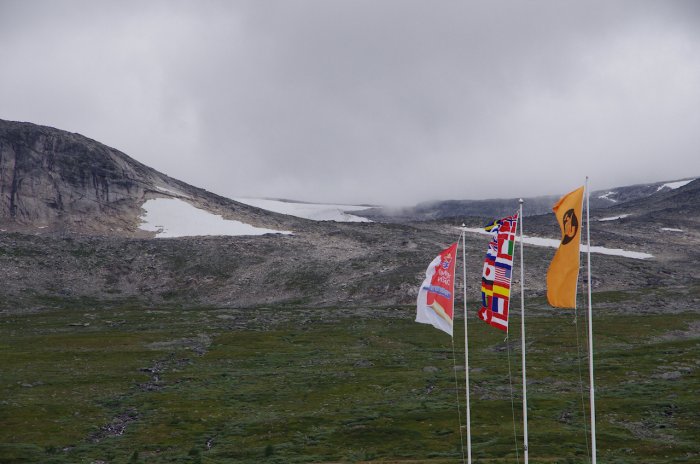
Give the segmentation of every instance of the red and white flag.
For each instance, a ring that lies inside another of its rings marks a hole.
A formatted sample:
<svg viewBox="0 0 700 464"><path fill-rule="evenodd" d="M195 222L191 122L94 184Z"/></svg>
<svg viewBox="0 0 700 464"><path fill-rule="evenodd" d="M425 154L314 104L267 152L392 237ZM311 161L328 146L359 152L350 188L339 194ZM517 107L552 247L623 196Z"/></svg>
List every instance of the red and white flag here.
<svg viewBox="0 0 700 464"><path fill-rule="evenodd" d="M457 242L444 250L431 262L426 271L426 276L418 292L416 322L430 324L452 336L453 332L454 288Z"/></svg>

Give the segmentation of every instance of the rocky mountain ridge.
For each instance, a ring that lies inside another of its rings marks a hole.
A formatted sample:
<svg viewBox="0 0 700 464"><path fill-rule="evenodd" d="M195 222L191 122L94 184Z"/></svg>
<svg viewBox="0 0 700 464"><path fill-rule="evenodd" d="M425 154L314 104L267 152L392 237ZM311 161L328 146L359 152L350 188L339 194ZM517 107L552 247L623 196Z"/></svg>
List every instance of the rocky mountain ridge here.
<svg viewBox="0 0 700 464"><path fill-rule="evenodd" d="M149 167L112 148L78 134L29 123L0 120L0 216L4 230L37 233L58 233L136 237L149 237L155 234L138 229L144 201L156 198L178 198L199 208L259 227L286 228L297 226L304 221L273 213L236 202L172 178Z"/></svg>

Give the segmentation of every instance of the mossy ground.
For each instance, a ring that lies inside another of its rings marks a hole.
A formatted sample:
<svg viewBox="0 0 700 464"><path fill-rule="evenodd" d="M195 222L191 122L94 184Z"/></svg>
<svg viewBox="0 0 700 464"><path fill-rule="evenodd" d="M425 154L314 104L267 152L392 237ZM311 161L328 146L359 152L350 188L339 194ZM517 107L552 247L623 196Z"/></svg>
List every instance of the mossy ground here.
<svg viewBox="0 0 700 464"><path fill-rule="evenodd" d="M463 370L458 370L459 389L455 389L453 350L449 337L433 328L413 322L414 308L355 309L351 308L262 308L245 310L171 307L142 307L133 303L104 307L95 302L75 302L34 314L2 316L0 329L0 463L171 462L175 463L262 462L460 462L461 452L457 400L464 407ZM688 327L698 327L700 313L634 315L599 312L594 316L598 458L607 463L700 462L700 336ZM576 325L569 311L539 311L527 320L530 462L575 463L588 461L584 414L588 417L588 403L585 319L581 314ZM473 451L476 462L516 462L515 441L522 459L520 335L518 314L513 315L509 345L501 332L469 317ZM463 365L463 330L460 318L455 328L456 364ZM509 377L514 389L515 440Z"/></svg>

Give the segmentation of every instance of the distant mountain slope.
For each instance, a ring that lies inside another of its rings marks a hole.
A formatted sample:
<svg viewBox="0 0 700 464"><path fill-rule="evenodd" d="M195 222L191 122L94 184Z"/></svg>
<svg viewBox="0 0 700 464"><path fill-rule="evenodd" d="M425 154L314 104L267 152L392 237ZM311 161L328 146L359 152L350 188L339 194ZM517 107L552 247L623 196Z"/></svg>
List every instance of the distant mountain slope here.
<svg viewBox="0 0 700 464"><path fill-rule="evenodd" d="M204 210L259 227L284 230L303 221L273 213L227 199L169 177L133 159L121 152L81 135L35 124L0 120L0 217L3 229L27 232L66 232L88 234L132 236L150 236L154 233L139 230L140 217L144 212L141 207L148 199L163 198L178 198Z"/></svg>
<svg viewBox="0 0 700 464"><path fill-rule="evenodd" d="M518 202L517 198L509 199L461 200L451 200L421 203L415 206L395 209L385 208L373 208L353 213L377 221L395 222L439 220L466 217L487 217L504 216L510 214L517 208ZM591 192L590 201L592 210L610 208L636 200L642 199L666 192L672 191L692 181L692 179L687 179L683 181L664 181L648 184L641 184ZM560 194L525 198L526 210L526 215L537 215L550 213L553 204L559 199Z"/></svg>
<svg viewBox="0 0 700 464"><path fill-rule="evenodd" d="M606 212L613 216L623 216L621 219L639 221L647 224L666 225L670 227L685 227L700 232L700 178L672 189L665 188L645 198L638 198L610 208Z"/></svg>

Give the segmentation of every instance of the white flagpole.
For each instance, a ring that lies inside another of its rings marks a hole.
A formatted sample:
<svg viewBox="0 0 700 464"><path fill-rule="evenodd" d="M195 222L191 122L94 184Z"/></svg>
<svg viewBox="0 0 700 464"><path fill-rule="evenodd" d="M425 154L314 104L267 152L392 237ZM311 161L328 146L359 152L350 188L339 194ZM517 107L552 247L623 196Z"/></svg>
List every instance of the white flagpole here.
<svg viewBox="0 0 700 464"><path fill-rule="evenodd" d="M467 284L466 277L466 237L465 224L462 224L462 242L463 246L462 250L463 254L463 291L464 313L465 348L465 359L466 407L467 440L467 448L468 464L471 464L472 460L471 453L471 439L470 416L470 401L469 378L468 345L467 302L467 292L466 288Z"/></svg>
<svg viewBox="0 0 700 464"><path fill-rule="evenodd" d="M523 412L524 452L524 463L528 464L528 455L527 400L526 368L525 337L525 317L524 294L524 256L523 251L524 247L523 230L523 205L524 201L521 197L519 200L519 213L520 235L520 263L521 277L520 281L521 291L521 341L522 361L523 405Z"/></svg>
<svg viewBox="0 0 700 464"><path fill-rule="evenodd" d="M588 328L589 362L590 394L591 437L592 459L592 464L596 464L596 444L595 421L595 400L594 385L593 362L593 349L592 326L592 306L591 275L591 263L590 256L591 252L590 237L590 230L589 199L588 176L586 176L586 183L585 187L586 195L586 214L587 236L587 260L588 274L587 278L588 306Z"/></svg>

